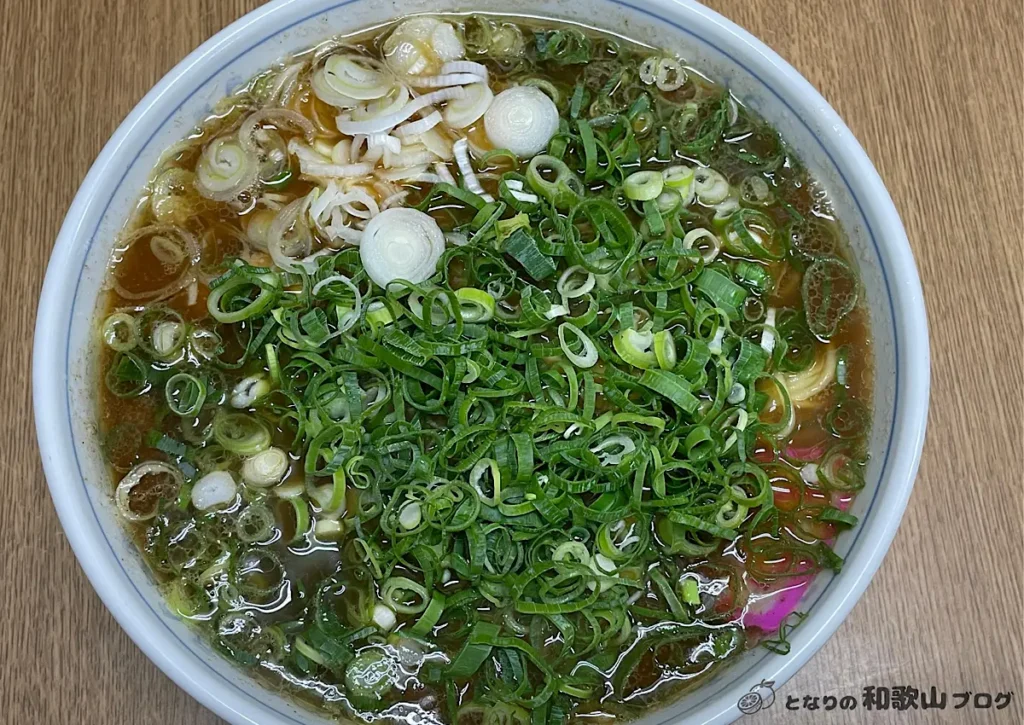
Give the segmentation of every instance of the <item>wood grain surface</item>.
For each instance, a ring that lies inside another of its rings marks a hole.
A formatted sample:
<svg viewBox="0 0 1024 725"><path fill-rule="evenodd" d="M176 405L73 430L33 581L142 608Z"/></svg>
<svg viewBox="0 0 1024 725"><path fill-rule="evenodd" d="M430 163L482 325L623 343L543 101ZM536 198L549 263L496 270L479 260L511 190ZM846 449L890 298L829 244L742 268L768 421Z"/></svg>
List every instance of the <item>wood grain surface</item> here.
<svg viewBox="0 0 1024 725"><path fill-rule="evenodd" d="M712 0L709 4L765 41L807 77L838 110L872 157L900 210L920 268L929 313L933 363L931 417L919 480L895 543L865 596L828 644L783 688L775 707L747 719L769 723L1021 723L1024 686L1022 523L1024 516L1021 407L1024 394L1022 107L1024 23L1020 0ZM5 161L0 167L0 330L0 501L0 722L21 724L166 723L212 724L222 722L177 688L144 657L106 612L76 563L56 518L41 471L31 414L30 355L36 302L51 246L74 193L104 143L130 109L165 72L206 38L260 3L256 0L3 0L0 30L0 123ZM866 712L859 700L868 686L903 685L948 692L946 710ZM855 695L857 710L785 712L786 698ZM1014 701L1004 710L954 709L953 692L1011 692Z"/></svg>

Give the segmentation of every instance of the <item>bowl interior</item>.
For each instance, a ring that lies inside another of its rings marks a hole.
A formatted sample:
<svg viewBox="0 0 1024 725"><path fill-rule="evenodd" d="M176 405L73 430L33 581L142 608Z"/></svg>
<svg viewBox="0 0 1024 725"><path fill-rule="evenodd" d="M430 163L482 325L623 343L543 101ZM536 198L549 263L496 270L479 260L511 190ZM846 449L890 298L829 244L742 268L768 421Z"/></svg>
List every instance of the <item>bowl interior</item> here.
<svg viewBox="0 0 1024 725"><path fill-rule="evenodd" d="M118 620L154 661L202 702L234 722L294 723L328 722L263 689L218 656L170 614L152 580L119 523L110 499L111 483L100 454L94 424L96 380L93 321L110 248L161 152L188 132L208 112L214 102L275 61L337 33L357 31L414 12L460 11L466 7L499 13L509 6L504 0L282 0L243 18L191 55L148 95L106 147L71 209L48 272L36 340L36 403L41 445L54 500L83 567ZM792 635L793 653L785 659L761 650L751 651L699 691L644 718L644 723L729 721L740 714L735 706L738 696L763 679L784 681L824 642L859 597L891 539L912 484L927 405L927 345L917 277L899 221L870 163L831 109L791 68L742 31L696 4L637 0L527 0L516 3L516 12L590 23L677 52L774 124L828 190L851 241L869 303L875 359L874 420L867 485L853 508L862 525L841 535L836 550L848 560L842 574L817 578L800 606L812 616Z"/></svg>

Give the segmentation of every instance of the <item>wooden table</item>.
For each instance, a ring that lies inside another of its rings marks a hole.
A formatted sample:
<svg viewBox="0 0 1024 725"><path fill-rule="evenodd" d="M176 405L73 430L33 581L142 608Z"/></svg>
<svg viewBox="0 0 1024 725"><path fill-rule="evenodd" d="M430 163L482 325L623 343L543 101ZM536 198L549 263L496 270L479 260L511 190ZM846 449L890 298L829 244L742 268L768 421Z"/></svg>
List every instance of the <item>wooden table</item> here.
<svg viewBox="0 0 1024 725"><path fill-rule="evenodd" d="M930 319L933 367L930 429L917 486L894 545L866 594L834 637L781 692L779 704L751 722L1018 723L1022 721L1022 491L1022 214L1022 13L1020 0L716 0L708 3L767 42L818 87L848 123L877 166L902 214L921 272ZM104 142L143 94L184 55L222 27L259 4L258 0L41 0L12 3L4 5L0 39L0 115L5 161L0 168L0 239L4 253L2 268L0 415L0 583L0 722L53 724L221 722L178 689L145 658L106 612L74 560L48 498L31 423L30 364L35 305L51 246L75 191ZM951 695L945 711L866 712L858 701L867 685L934 687ZM856 712L785 711L786 697L848 695L858 698ZM1001 711L953 710L952 692L1014 692L1011 706Z"/></svg>

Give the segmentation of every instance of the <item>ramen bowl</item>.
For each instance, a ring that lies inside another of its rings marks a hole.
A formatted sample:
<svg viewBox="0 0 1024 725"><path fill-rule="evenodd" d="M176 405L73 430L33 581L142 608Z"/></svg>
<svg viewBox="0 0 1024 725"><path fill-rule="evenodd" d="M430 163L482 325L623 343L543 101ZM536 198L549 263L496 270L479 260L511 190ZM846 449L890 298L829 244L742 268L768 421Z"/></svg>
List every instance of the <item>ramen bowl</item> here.
<svg viewBox="0 0 1024 725"><path fill-rule="evenodd" d="M363 30L409 14L475 11L503 14L508 4L497 0L277 0L246 16L213 37L174 68L132 111L98 157L72 204L53 251L40 300L35 338L33 379L37 432L51 495L70 543L92 584L117 621L156 665L201 703L230 722L269 725L331 721L265 688L221 657L172 614L117 514L95 424L97 367L94 324L111 247L161 153L207 116L213 104L259 71L330 36ZM870 315L874 359L873 424L865 488L850 510L862 523L839 536L835 549L846 561L840 573L817 576L798 606L809 615L790 636L791 653L783 657L755 647L690 694L644 714L641 723L723 723L774 705L774 691L810 659L850 612L879 566L895 534L914 482L925 430L929 385L927 324L917 270L897 212L871 161L834 111L806 80L763 44L727 20L696 3L670 0L525 0L516 4L516 14L587 24L598 18L600 27L677 53L777 128L828 193L849 238L853 258L859 268Z"/></svg>

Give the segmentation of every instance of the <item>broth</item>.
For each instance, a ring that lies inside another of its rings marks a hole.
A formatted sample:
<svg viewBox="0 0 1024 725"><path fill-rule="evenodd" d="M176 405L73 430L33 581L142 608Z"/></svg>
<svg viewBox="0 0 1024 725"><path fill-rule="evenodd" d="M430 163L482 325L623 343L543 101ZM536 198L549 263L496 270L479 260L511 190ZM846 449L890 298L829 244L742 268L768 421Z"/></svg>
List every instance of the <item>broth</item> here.
<svg viewBox="0 0 1024 725"><path fill-rule="evenodd" d="M518 723L633 718L688 691L753 645L786 646L776 633L812 576L841 564L830 543L857 520L846 512L863 479L873 374L868 315L829 199L775 132L716 85L671 55L590 30L511 18L408 19L361 37L328 41L253 79L164 157L114 252L101 333L100 428L122 513L175 612L231 659L273 687L331 714L371 721ZM543 149L521 159L494 149L495 137ZM459 87L417 112L401 113L414 98ZM373 279L382 267L421 278L391 285ZM503 97L516 99L506 119L489 115ZM460 138L468 139L469 170L457 159ZM540 141L530 137L552 119L558 121Z"/></svg>

